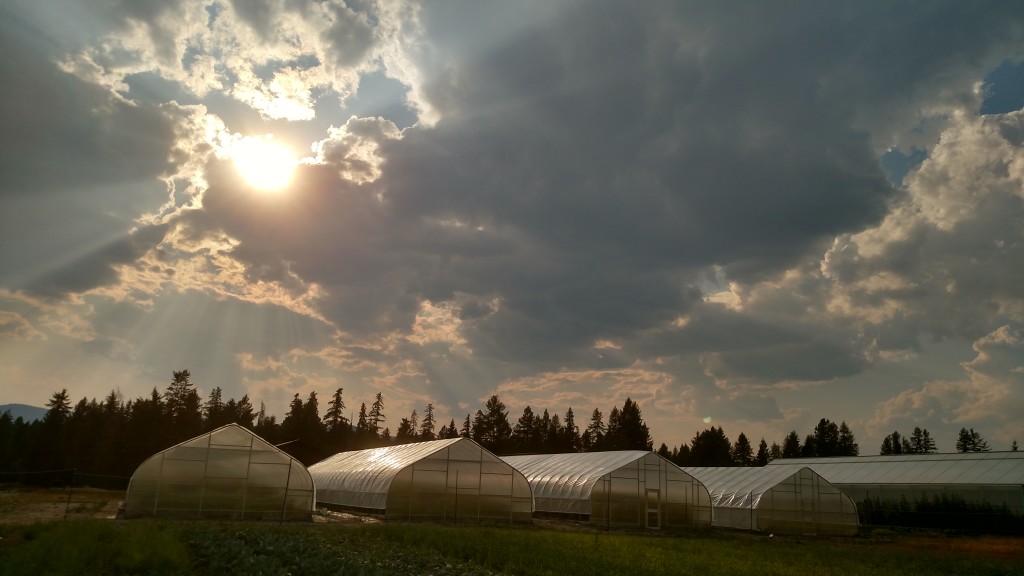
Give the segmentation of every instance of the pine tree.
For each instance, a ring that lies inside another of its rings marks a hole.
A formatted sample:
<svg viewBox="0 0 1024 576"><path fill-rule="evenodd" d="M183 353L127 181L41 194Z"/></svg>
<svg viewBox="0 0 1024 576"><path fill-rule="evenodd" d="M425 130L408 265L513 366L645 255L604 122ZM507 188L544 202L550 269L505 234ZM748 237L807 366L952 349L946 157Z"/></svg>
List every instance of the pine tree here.
<svg viewBox="0 0 1024 576"><path fill-rule="evenodd" d="M190 379L190 373L188 369L179 371L173 371L172 383L168 387L165 395L167 412L170 418L171 428L170 432L172 442L176 443L194 437L201 432L203 425L201 409L201 399Z"/></svg>
<svg viewBox="0 0 1024 576"><path fill-rule="evenodd" d="M582 449L582 439L580 435L578 427L575 423L573 409L569 407L565 415L562 433L563 439L562 444L565 452L580 452Z"/></svg>
<svg viewBox="0 0 1024 576"><path fill-rule="evenodd" d="M470 416L468 412L464 421L463 426L459 434L463 437L470 438L472 429Z"/></svg>
<svg viewBox="0 0 1024 576"><path fill-rule="evenodd" d="M752 466L754 461L754 455L752 447L747 437L741 432L732 447L730 453L733 463L738 466L747 467Z"/></svg>
<svg viewBox="0 0 1024 576"><path fill-rule="evenodd" d="M416 441L415 430L413 423L409 418L402 418L395 434L395 444L408 444Z"/></svg>
<svg viewBox="0 0 1024 576"><path fill-rule="evenodd" d="M540 438L538 432L538 420L534 414L531 407L527 404L512 431L512 450L518 453L537 453L541 446Z"/></svg>
<svg viewBox="0 0 1024 576"><path fill-rule="evenodd" d="M606 441L610 449L617 450L652 450L653 443L647 426L643 420L639 405L627 397L621 410L613 409L610 417Z"/></svg>
<svg viewBox="0 0 1024 576"><path fill-rule="evenodd" d="M894 431L884 438L880 450L880 455L897 455L910 453L911 447L910 443L907 439L902 437L898 431Z"/></svg>
<svg viewBox="0 0 1024 576"><path fill-rule="evenodd" d="M381 431L381 424L387 420L383 413L384 407L384 403L382 393L378 392L367 416L370 431L376 437ZM384 438L383 434L379 435Z"/></svg>
<svg viewBox="0 0 1024 576"><path fill-rule="evenodd" d="M771 458L770 457L769 449L767 443L763 437L760 442L757 453L754 460L754 465L759 466L764 466L768 464Z"/></svg>
<svg viewBox="0 0 1024 576"><path fill-rule="evenodd" d="M358 414L356 428L356 432L365 442L365 439L373 434L370 428L370 425L368 419L366 407L365 403L361 403L360 409Z"/></svg>
<svg viewBox="0 0 1024 576"><path fill-rule="evenodd" d="M913 454L927 454L935 451L935 444L927 430L919 427L915 427L909 439L909 449L908 453Z"/></svg>
<svg viewBox="0 0 1024 576"><path fill-rule="evenodd" d="M836 456L838 452L840 436L838 426L834 423L823 417L815 427L813 434L814 439L813 446L813 452L810 456L827 457Z"/></svg>
<svg viewBox="0 0 1024 576"><path fill-rule="evenodd" d="M332 432L337 427L345 427L347 424L346 418L344 417L345 403L343 399L343 388L337 388L328 404L328 409L323 418L323 422Z"/></svg>
<svg viewBox="0 0 1024 576"><path fill-rule="evenodd" d="M735 465L731 455L732 444L721 427L712 427L695 435L690 444L690 466L710 467L731 466Z"/></svg>
<svg viewBox="0 0 1024 576"><path fill-rule="evenodd" d="M431 441L437 438L434 431L435 425L434 407L430 402L426 406L423 420L420 424L419 429L419 437L421 441Z"/></svg>
<svg viewBox="0 0 1024 576"><path fill-rule="evenodd" d="M817 454L817 450L815 442L815 436L812 434L808 434L805 438L804 442L801 446L800 451L801 457L812 457Z"/></svg>
<svg viewBox="0 0 1024 576"><path fill-rule="evenodd" d="M71 415L71 404L67 389L64 389L60 392L55 392L46 404L47 410L42 420L44 425L63 425L67 423Z"/></svg>
<svg viewBox="0 0 1024 576"><path fill-rule="evenodd" d="M603 420L603 416L600 410L595 408L591 416L591 420L581 438L584 452L591 452L602 449L606 429Z"/></svg>
<svg viewBox="0 0 1024 576"><path fill-rule="evenodd" d="M836 456L855 456L859 455L859 446L854 437L853 433L843 420L838 428L838 442L836 452Z"/></svg>
<svg viewBox="0 0 1024 576"><path fill-rule="evenodd" d="M990 449L986 441L972 427L969 431L965 428L962 428L958 435L958 439L956 443L956 447L957 451L962 453L971 452L989 452Z"/></svg>
<svg viewBox="0 0 1024 576"><path fill-rule="evenodd" d="M796 431L792 430L784 439L781 456L783 458L797 458L801 456L801 449L799 437Z"/></svg>
<svg viewBox="0 0 1024 576"><path fill-rule="evenodd" d="M222 391L220 387L216 387L211 390L209 398L203 406L203 412L205 420L204 429L208 431L224 426L232 421L232 415L226 411L226 406L222 399Z"/></svg>
<svg viewBox="0 0 1024 576"><path fill-rule="evenodd" d="M508 421L506 406L497 395L492 395L485 404L486 413L478 410L472 430L472 438L492 452L502 455L508 449L512 432L512 428Z"/></svg>
<svg viewBox="0 0 1024 576"><path fill-rule="evenodd" d="M783 458L783 450L781 446L777 442L773 442L769 450L769 462L779 459Z"/></svg>

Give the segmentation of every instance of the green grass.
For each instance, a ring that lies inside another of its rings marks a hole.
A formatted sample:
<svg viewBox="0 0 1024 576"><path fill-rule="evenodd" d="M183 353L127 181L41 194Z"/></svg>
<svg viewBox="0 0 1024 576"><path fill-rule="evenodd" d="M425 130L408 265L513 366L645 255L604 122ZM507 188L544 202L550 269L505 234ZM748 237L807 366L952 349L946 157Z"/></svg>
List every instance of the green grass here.
<svg viewBox="0 0 1024 576"><path fill-rule="evenodd" d="M189 550L182 536L181 527L173 524L151 523L137 525L100 520L78 520L63 522L0 526L0 576L37 575L166 575L188 574Z"/></svg>
<svg viewBox="0 0 1024 576"><path fill-rule="evenodd" d="M847 576L984 575L1024 575L1024 539L982 539L908 536L889 533L883 538L847 538L827 539L779 537L717 531L669 535L592 532L530 528L448 526L392 523L358 526L334 524L261 524L239 523L84 520L0 526L0 575L170 574L230 576L236 574L328 574L363 575L411 574L454 575L513 574L527 576L578 574L642 576L648 574L740 575L831 574Z"/></svg>

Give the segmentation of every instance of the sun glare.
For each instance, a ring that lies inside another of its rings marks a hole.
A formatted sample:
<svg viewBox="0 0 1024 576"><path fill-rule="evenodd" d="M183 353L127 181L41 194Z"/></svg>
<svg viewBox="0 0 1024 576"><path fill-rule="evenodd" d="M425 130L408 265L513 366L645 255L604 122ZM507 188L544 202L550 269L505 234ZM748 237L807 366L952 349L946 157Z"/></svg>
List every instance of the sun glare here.
<svg viewBox="0 0 1024 576"><path fill-rule="evenodd" d="M235 143L231 150L231 157L242 178L251 186L257 189L267 191L276 191L282 189L291 182L297 161L291 150L285 146L274 141L269 135L265 137L250 137L244 138Z"/></svg>

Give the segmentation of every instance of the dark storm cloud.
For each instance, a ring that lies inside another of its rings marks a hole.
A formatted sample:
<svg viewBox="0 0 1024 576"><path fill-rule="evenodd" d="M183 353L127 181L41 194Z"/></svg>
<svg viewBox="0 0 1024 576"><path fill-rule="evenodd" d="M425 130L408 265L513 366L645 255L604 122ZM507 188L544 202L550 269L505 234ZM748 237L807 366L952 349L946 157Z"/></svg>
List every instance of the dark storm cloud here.
<svg viewBox="0 0 1024 576"><path fill-rule="evenodd" d="M134 218L142 212L155 209L166 197L165 187L154 178L173 170L170 151L174 138L175 106L134 105L60 70L55 63L61 52L53 36L25 21L15 5L0 21L0 77L0 157L0 254L5 264L2 286L56 297L112 283L118 279L112 265L130 263L162 237L162 228L144 229L130 236Z"/></svg>
<svg viewBox="0 0 1024 576"><path fill-rule="evenodd" d="M1014 29L989 10L963 10L962 18L947 18L957 5L929 3L919 9L864 6L837 11L816 5L720 7L710 5L587 3L533 23L485 51L461 52L434 36L422 66L435 72L422 92L442 117L435 127L408 129L402 139L380 142L381 180L355 188L308 168L300 175L293 206L284 214L259 216L239 198L219 203L232 184L213 178L207 207L243 245L235 252L251 265L276 257L304 279L324 285L330 294L324 313L344 329L359 332L410 328L419 299L446 300L470 294L472 302L499 302L491 313L470 310L463 328L470 347L484 356L555 361L579 356L601 338L624 338L688 312L701 294L693 287L698 270L718 264L731 281L763 280L825 250L834 236L878 224L897 194L887 179L868 129L876 119L905 112L907 96L936 104L971 92L922 94L952 74L983 73L978 67ZM814 342L805 337L775 350L785 359L814 354L821 366L797 371L784 360L766 363L769 379L823 379L855 372L861 364L842 344ZM757 342L778 343L776 334L764 334L749 350L718 356L722 371L750 377L773 353L756 355ZM473 10L462 14L460 24L474 30ZM439 20L428 5L423 19L427 27ZM273 241L258 239L258 230L271 230Z"/></svg>

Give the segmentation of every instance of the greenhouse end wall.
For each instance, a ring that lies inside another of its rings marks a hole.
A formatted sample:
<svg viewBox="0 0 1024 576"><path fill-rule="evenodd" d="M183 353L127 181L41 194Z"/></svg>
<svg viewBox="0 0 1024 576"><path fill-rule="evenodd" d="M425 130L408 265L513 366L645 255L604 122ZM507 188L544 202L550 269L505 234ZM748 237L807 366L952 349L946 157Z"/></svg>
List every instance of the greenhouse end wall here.
<svg viewBox="0 0 1024 576"><path fill-rule="evenodd" d="M767 490L761 495L756 514L757 529L763 532L777 533L851 536L859 532L857 510L853 500L806 467Z"/></svg>
<svg viewBox="0 0 1024 576"><path fill-rule="evenodd" d="M590 520L593 524L610 528L642 527L660 529L711 528L712 512L708 491L701 483L661 457L654 454L649 454L608 473L598 480L591 491L590 504Z"/></svg>
<svg viewBox="0 0 1024 576"><path fill-rule="evenodd" d="M125 502L126 518L155 517L293 521L310 520L315 496L312 480L307 470L296 460L242 427L232 424L159 452L142 463L132 476Z"/></svg>
<svg viewBox="0 0 1024 576"><path fill-rule="evenodd" d="M536 513L586 519L596 526L607 528L634 528L679 529L710 528L712 514L710 496L704 485L667 460L650 451L620 451L506 456L502 459L525 474L533 491Z"/></svg>
<svg viewBox="0 0 1024 576"><path fill-rule="evenodd" d="M473 442L457 443L419 460L401 470L392 481L388 495L385 516L387 520L427 520L460 523L472 522L532 523L532 493L524 476L513 468Z"/></svg>

